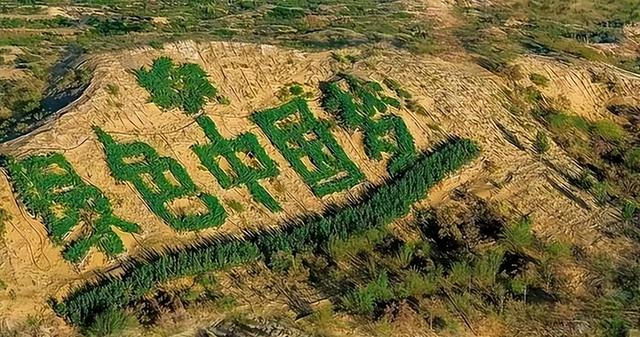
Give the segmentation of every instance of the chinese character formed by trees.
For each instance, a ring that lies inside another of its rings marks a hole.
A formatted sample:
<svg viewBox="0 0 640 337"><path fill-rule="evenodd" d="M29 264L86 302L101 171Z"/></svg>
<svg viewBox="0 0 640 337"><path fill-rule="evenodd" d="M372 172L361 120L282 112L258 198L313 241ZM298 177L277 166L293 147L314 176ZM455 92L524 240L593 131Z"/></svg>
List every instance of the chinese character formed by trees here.
<svg viewBox="0 0 640 337"><path fill-rule="evenodd" d="M139 84L150 92L151 96L151 101L155 103L163 109L180 108L184 110L187 114L194 114L200 111L204 105L207 98L210 99L216 97L217 89L208 81L206 72L198 65L191 63L182 64L176 67L171 59L167 57L160 57L154 61L150 70L142 68L135 70L135 74Z"/></svg>
<svg viewBox="0 0 640 337"><path fill-rule="evenodd" d="M42 156L33 156L20 161L9 159L7 167L13 180L14 185L27 209L34 214L42 218L53 241L64 246L63 256L66 260L76 263L81 261L88 253L91 247L96 247L108 256L112 257L123 252L125 248L121 240L111 227L115 227L122 231L132 233L138 233L140 229L139 225L120 219L114 215L109 200L99 189L92 185L85 183L61 154L56 153Z"/></svg>
<svg viewBox="0 0 640 337"><path fill-rule="evenodd" d="M360 130L364 136L364 147L367 154L371 159L382 160L382 153L390 153L391 157L388 164L388 171L393 175L403 170L415 159L416 152L413 139L402 119L398 116L390 114L388 107L400 108L400 103L397 99L384 95L384 89L376 82L363 80L347 74L340 74L330 81L320 84L323 95L322 103L324 108L338 118L345 128L351 130ZM395 92L409 94L404 91L396 88Z"/></svg>
<svg viewBox="0 0 640 337"><path fill-rule="evenodd" d="M175 159L168 157L160 157L152 147L142 142L118 143L109 135L100 129L94 128L98 138L104 147L108 164L114 177L119 180L132 183L153 212L179 231L192 230L197 230L221 225L226 220L226 214L223 208L215 197L199 191L196 186L183 167ZM195 202L207 210L199 210L193 214L187 214L188 210L180 208L174 204L180 200L186 200L190 202Z"/></svg>
<svg viewBox="0 0 640 337"><path fill-rule="evenodd" d="M347 156L330 132L327 123L315 118L309 109L306 101L301 98L295 98L289 102L279 107L266 110L255 113L252 118L261 128L270 140L280 151L317 196L322 196L350 188L362 180L364 176L354 163Z"/></svg>
<svg viewBox="0 0 640 337"><path fill-rule="evenodd" d="M221 136L212 120L205 116L198 116L197 121L211 143L203 145L197 144L191 147L202 163L216 178L222 187L227 189L241 185L245 185L253 197L271 211L275 212L283 210L279 204L259 182L259 180L277 176L279 171L275 163L267 154L254 135L249 133L244 133L234 139L226 139ZM226 172L224 166L228 166L231 172ZM222 165L221 160L225 160L227 165Z"/></svg>

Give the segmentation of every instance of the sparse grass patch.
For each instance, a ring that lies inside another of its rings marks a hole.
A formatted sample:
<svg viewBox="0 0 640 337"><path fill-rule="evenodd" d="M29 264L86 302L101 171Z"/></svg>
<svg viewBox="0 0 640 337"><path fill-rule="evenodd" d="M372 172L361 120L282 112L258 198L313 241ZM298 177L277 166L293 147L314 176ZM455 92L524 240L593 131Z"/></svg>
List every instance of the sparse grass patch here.
<svg viewBox="0 0 640 337"><path fill-rule="evenodd" d="M118 85L111 83L110 83L106 85L106 89L105 89L109 95L114 96L119 96L120 89Z"/></svg>
<svg viewBox="0 0 640 337"><path fill-rule="evenodd" d="M6 227L6 222L11 220L11 218L8 212L4 208L0 208L0 239L1 241L1 236L4 235Z"/></svg>
<svg viewBox="0 0 640 337"><path fill-rule="evenodd" d="M543 87L547 86L549 79L543 75L537 73L533 73L529 75L529 79L535 84Z"/></svg>
<svg viewBox="0 0 640 337"><path fill-rule="evenodd" d="M229 207L230 208L237 213L240 213L244 211L245 209L244 205L241 203L235 200L229 199L231 200L225 200L225 202Z"/></svg>
<svg viewBox="0 0 640 337"><path fill-rule="evenodd" d="M624 140L625 136L625 131L617 124L609 120L600 120L592 124L591 129L592 133L596 136L608 141L616 142L620 142Z"/></svg>
<svg viewBox="0 0 640 337"><path fill-rule="evenodd" d="M564 114L564 113L557 112L549 115L545 118L548 122L551 127L556 129L561 130L565 128L571 128L576 129L580 131L588 132L590 128L589 122L580 116Z"/></svg>
<svg viewBox="0 0 640 337"><path fill-rule="evenodd" d="M158 50L162 50L164 47L164 43L160 41L154 40L153 40L149 42L149 46L153 48L154 49Z"/></svg>
<svg viewBox="0 0 640 337"><path fill-rule="evenodd" d="M216 99L219 104L227 106L231 103L229 99L225 96L218 95L217 97L216 95Z"/></svg>
<svg viewBox="0 0 640 337"><path fill-rule="evenodd" d="M633 0L626 0L609 3L605 6L595 0L585 0L577 3L555 0L533 4L523 0L510 0L501 2L466 5L458 4L457 13L464 24L457 31L457 35L462 44L468 51L482 56L486 69L499 73L516 55L528 52L543 55L559 57L578 57L593 61L605 62L633 71L640 70L632 57L606 52L592 46L592 44L621 42L624 37L623 27L638 21L638 10ZM526 22L526 24L513 24L513 22Z"/></svg>

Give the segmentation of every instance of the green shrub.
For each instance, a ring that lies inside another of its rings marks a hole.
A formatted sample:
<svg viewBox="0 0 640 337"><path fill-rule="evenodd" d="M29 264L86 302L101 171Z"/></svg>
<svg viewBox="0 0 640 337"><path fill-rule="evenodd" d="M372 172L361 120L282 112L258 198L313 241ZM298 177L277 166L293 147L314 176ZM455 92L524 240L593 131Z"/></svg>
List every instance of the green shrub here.
<svg viewBox="0 0 640 337"><path fill-rule="evenodd" d="M355 314L366 315L371 315L374 311L376 303L388 301L394 297L393 289L388 279L387 274L383 272L376 279L364 286L346 295L341 298L341 304L344 309Z"/></svg>
<svg viewBox="0 0 640 337"><path fill-rule="evenodd" d="M235 298L229 295L225 295L216 299L215 304L217 307L223 311L229 311L233 309L233 308L237 306L237 302Z"/></svg>
<svg viewBox="0 0 640 337"><path fill-rule="evenodd" d="M591 188L592 193L596 199L600 204L604 204L610 200L613 192L611 185L606 181L596 181Z"/></svg>
<svg viewBox="0 0 640 337"><path fill-rule="evenodd" d="M508 250L515 252L522 252L527 249L530 248L534 241L534 237L532 231L532 222L531 218L527 217L522 217L520 220L512 224L503 230L503 234L502 234L504 243L506 243Z"/></svg>
<svg viewBox="0 0 640 337"><path fill-rule="evenodd" d="M564 242L554 241L546 246L545 251L549 258L556 260L560 260L565 259L570 257L572 253L571 244Z"/></svg>
<svg viewBox="0 0 640 337"><path fill-rule="evenodd" d="M481 256L474 261L472 281L478 288L486 290L493 290L496 283L496 278L499 273L503 262L504 252L499 249L494 249Z"/></svg>
<svg viewBox="0 0 640 337"><path fill-rule="evenodd" d="M285 273L291 269L294 265L294 257L291 253L287 252L278 252L272 256L270 263L270 268L275 271L281 273Z"/></svg>
<svg viewBox="0 0 640 337"><path fill-rule="evenodd" d="M442 269L437 269L431 271L426 275L415 270L409 270L400 283L396 288L398 295L402 298L407 298L411 297L418 298L434 294L440 288L440 280L442 276Z"/></svg>
<svg viewBox="0 0 640 337"><path fill-rule="evenodd" d="M17 117L31 115L40 109L40 103L43 98L42 90L37 81L27 81L15 79L0 79L0 108L5 108L9 110L12 116Z"/></svg>
<svg viewBox="0 0 640 337"><path fill-rule="evenodd" d="M271 19L278 20L283 20L287 21L288 20L297 19L301 18L305 16L304 10L297 8L293 8L280 6L276 6L270 10L268 14Z"/></svg>
<svg viewBox="0 0 640 337"><path fill-rule="evenodd" d="M452 284L464 289L469 286L472 278L472 267L468 261L456 261L452 264L447 277L447 281Z"/></svg>
<svg viewBox="0 0 640 337"><path fill-rule="evenodd" d="M636 172L640 172L640 147L636 147L627 151L624 156L625 164L628 168Z"/></svg>
<svg viewBox="0 0 640 337"><path fill-rule="evenodd" d="M635 201L629 200L627 200L624 205L622 209L622 216L623 220L628 222L634 219L635 216L638 212L638 205Z"/></svg>
<svg viewBox="0 0 640 337"><path fill-rule="evenodd" d="M297 84L290 86L289 90L291 94L296 96L300 95L304 93L304 88L301 86Z"/></svg>
<svg viewBox="0 0 640 337"><path fill-rule="evenodd" d="M97 315L95 319L86 331L88 336L103 337L121 335L122 332L131 325L133 319L126 314L121 310L109 310Z"/></svg>
<svg viewBox="0 0 640 337"><path fill-rule="evenodd" d="M384 78L383 82L388 88L392 90L400 97L404 99L411 99L412 95L408 92L402 88L398 82L394 80L389 78Z"/></svg>
<svg viewBox="0 0 640 337"><path fill-rule="evenodd" d="M195 282L206 289L216 289L220 286L217 279L213 273L201 273L194 278L194 282Z"/></svg>
<svg viewBox="0 0 640 337"><path fill-rule="evenodd" d="M517 275L516 277L512 278L509 282L509 288L513 294L518 295L522 295L526 294L527 290L527 289L530 285L530 281L526 278L521 276L522 275Z"/></svg>
<svg viewBox="0 0 640 337"><path fill-rule="evenodd" d="M51 19L34 19L12 18L8 18L6 17L0 18L0 28L16 28L39 29L62 28L71 27L78 23L66 17L58 16Z"/></svg>
<svg viewBox="0 0 640 337"><path fill-rule="evenodd" d="M579 175L578 177L572 178L570 180L573 184L584 190L588 191L592 189L594 185L598 183L597 179L593 176L592 172L588 170L583 170Z"/></svg>
<svg viewBox="0 0 640 337"><path fill-rule="evenodd" d="M373 250L373 246L379 241L373 241L367 237L366 232L364 235L352 236L345 240L332 240L328 245L328 250L333 258L337 260L352 256L359 253L366 252L370 252Z"/></svg>
<svg viewBox="0 0 640 337"><path fill-rule="evenodd" d="M525 88L519 88L519 91L523 97L525 101L532 104L536 104L540 103L543 99L544 97L542 93L536 88L532 86L529 86Z"/></svg>
<svg viewBox="0 0 640 337"><path fill-rule="evenodd" d="M103 36L123 35L132 32L142 32L151 30L153 27L150 21L146 19L141 19L130 17L121 17L121 18L97 16L91 16L86 22L86 24L93 27L93 32Z"/></svg>
<svg viewBox="0 0 640 337"><path fill-rule="evenodd" d="M537 131L536 136L534 143L534 147L536 151L537 152L541 154L546 153L549 149L550 147L549 140L546 134L542 131Z"/></svg>
<svg viewBox="0 0 640 337"><path fill-rule="evenodd" d="M601 321L602 334L603 337L628 337L629 323L622 318L618 317L609 318Z"/></svg>

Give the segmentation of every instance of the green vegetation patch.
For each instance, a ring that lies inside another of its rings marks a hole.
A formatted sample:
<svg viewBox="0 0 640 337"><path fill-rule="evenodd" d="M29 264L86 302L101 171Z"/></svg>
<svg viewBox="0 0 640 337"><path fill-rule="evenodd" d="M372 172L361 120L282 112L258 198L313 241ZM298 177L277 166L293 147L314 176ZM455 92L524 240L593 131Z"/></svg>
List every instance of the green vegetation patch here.
<svg viewBox="0 0 640 337"><path fill-rule="evenodd" d="M180 108L188 114L194 114L200 111L206 103L206 99L212 99L216 97L217 89L208 81L206 72L197 64L187 63L175 66L172 60L167 57L161 57L153 61L150 71L143 67L135 71L138 83L150 92L151 96L151 101L164 109Z"/></svg>
<svg viewBox="0 0 640 337"><path fill-rule="evenodd" d="M226 218L225 210L214 196L199 191L187 172L176 159L168 157L160 157L154 148L142 142L118 143L107 133L96 127L95 131L99 140L103 144L108 164L114 177L118 180L132 183L152 211L167 222L173 228L180 231L200 230L205 228L216 227L222 224ZM171 205L174 201L186 201L186 205ZM197 207L195 213L193 207Z"/></svg>
<svg viewBox="0 0 640 337"><path fill-rule="evenodd" d="M384 315L386 310L406 301L415 304L410 307L422 316L439 321L436 330L463 323L458 314L470 315L495 313L498 318L508 303L518 303L524 305L549 303L549 295L561 288L559 277L548 272L555 264L571 255L570 246L560 242L543 243L531 232L531 221L526 217L513 224L507 224L504 219L487 205L468 195L462 195L465 201L454 205L463 208L466 212L455 217L457 222L451 223L451 210L447 208L436 210L420 210L414 225L422 237L416 240L406 241L388 232L365 234L370 245L361 251L351 251L350 255L337 258L332 255L325 257L328 261L318 270L312 270L311 274L326 275L321 282L345 285L334 297L342 309L351 313L376 319ZM454 304L447 308L438 307L441 302ZM363 260L370 262L365 266L356 262Z"/></svg>
<svg viewBox="0 0 640 337"><path fill-rule="evenodd" d="M197 154L201 162L216 178L222 187L226 189L243 185L247 187L253 197L271 211L275 212L283 210L279 204L258 181L276 176L280 173L275 162L270 158L258 141L255 135L248 133L241 134L237 138L229 140L222 137L212 120L206 116L199 116L196 120L205 133L211 143L204 145L197 144L192 146L193 151ZM222 158L229 167L223 167Z"/></svg>
<svg viewBox="0 0 640 337"><path fill-rule="evenodd" d="M64 17L59 16L51 19L34 19L14 18L6 17L0 18L0 28L23 28L36 29L59 28L65 28L72 27L78 23L71 19Z"/></svg>
<svg viewBox="0 0 640 337"><path fill-rule="evenodd" d="M566 107L562 99L551 99L534 89L529 91L536 94L530 96L530 112L547 127L549 133L538 132L534 141L534 149L540 153L548 151L551 139L586 169L581 172L564 172L565 178L575 186L591 193L600 204L610 203L624 210L628 200L637 203L640 198L640 193L637 187L640 182L638 166L640 151L636 150L638 142L635 109L634 105L612 105L607 108L616 115L615 120L605 119L592 121L565 111ZM623 230L629 233L636 232L637 229L628 227Z"/></svg>
<svg viewBox="0 0 640 337"><path fill-rule="evenodd" d="M359 183L365 176L348 157L332 135L326 122L316 119L311 112L306 101L302 98L297 97L282 106L258 112L252 115L253 121L257 123L271 141L280 151L296 171L317 196L322 196L347 189Z"/></svg>
<svg viewBox="0 0 640 337"><path fill-rule="evenodd" d="M534 149L540 154L546 153L549 150L550 146L549 140L546 134L542 131L538 131L534 140Z"/></svg>
<svg viewBox="0 0 640 337"><path fill-rule="evenodd" d="M480 56L480 64L491 71L499 72L518 55L529 52L548 56L577 57L599 62L606 62L630 71L640 72L640 58L619 53L603 52L592 44L611 43L621 43L625 40L624 25L632 25L640 21L640 8L635 0L623 0L615 1L585 0L577 1L549 0L534 2L523 0L507 0L498 2L475 4L467 6L458 5L458 11L464 24L457 29L457 35L465 49Z"/></svg>
<svg viewBox="0 0 640 337"><path fill-rule="evenodd" d="M366 81L347 74L339 74L336 78L322 84L321 88L323 95L322 103L325 109L338 118L343 126L349 130L360 130L364 135L364 144L367 155L371 158L381 161L383 153L392 154L388 164L388 169L391 174L396 174L409 165L415 157L416 151L413 138L409 132L404 122L400 117L389 113L389 106L396 108L400 107L400 101L384 94L383 88L379 83L372 81ZM387 79L385 84L403 98L411 99L411 95L400 87L397 82Z"/></svg>
<svg viewBox="0 0 640 337"><path fill-rule="evenodd" d="M47 227L47 231L55 243L65 246L63 255L66 260L76 263L81 261L87 254L91 247L96 247L110 257L123 253L125 249L121 240L111 227L116 227L122 231L130 233L137 233L141 230L138 225L118 218L113 214L111 204L105 195L96 187L85 183L61 154L52 154L41 156L33 156L19 161L10 157L7 163L7 167L12 179L13 184L24 205L32 214L41 217ZM79 226L83 227L80 235L72 235Z"/></svg>
<svg viewBox="0 0 640 337"><path fill-rule="evenodd" d="M387 183L376 188L360 201L325 214L309 218L306 222L295 226L286 226L279 232L270 231L251 234L243 241L231 238L209 240L191 248L153 257L124 265L124 273L118 277L105 278L97 284L89 284L70 293L63 301L53 303L54 310L75 325L89 326L98 314L109 310L122 308L144 296L157 285L171 279L232 267L261 259L269 261L277 254L283 252L291 253L310 252L325 248L330 242L346 239L350 236L374 228L379 228L408 213L412 204L425 197L429 188L479 155L478 147L470 140L453 139L423 156L408 170Z"/></svg>
<svg viewBox="0 0 640 337"><path fill-rule="evenodd" d="M28 76L5 79L0 79L0 143L12 139L33 130L44 123L55 112L63 106L79 97L91 80L91 75L87 68L66 68L55 73L49 74L43 64L48 52L42 51L19 54L14 61L17 67L23 69ZM0 36L0 41L4 37Z"/></svg>
<svg viewBox="0 0 640 337"><path fill-rule="evenodd" d="M560 131L569 129L590 134L593 137L599 138L605 141L615 143L619 143L625 140L626 136L625 130L620 126L614 122L609 120L600 120L593 122L587 120L580 116L567 114L557 111L546 111L540 116L547 122L549 126L557 131Z"/></svg>
<svg viewBox="0 0 640 337"><path fill-rule="evenodd" d="M92 16L86 20L86 25L90 26L92 32L102 36L122 35L134 32L143 32L153 30L153 25L150 18L130 17L114 17Z"/></svg>
<svg viewBox="0 0 640 337"><path fill-rule="evenodd" d="M549 81L549 79L548 78L541 74L535 73L533 73L529 75L529 79L535 84L539 86L546 87Z"/></svg>

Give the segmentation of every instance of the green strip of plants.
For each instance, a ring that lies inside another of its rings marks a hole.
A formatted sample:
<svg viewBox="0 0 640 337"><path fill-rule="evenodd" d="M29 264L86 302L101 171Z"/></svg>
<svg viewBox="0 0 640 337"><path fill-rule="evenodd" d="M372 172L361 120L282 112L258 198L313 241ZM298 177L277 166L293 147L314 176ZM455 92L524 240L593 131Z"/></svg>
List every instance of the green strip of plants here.
<svg viewBox="0 0 640 337"><path fill-rule="evenodd" d="M331 240L342 239L375 227L383 226L408 213L412 204L426 196L429 188L479 155L478 146L472 141L465 139L452 139L430 152L421 156L412 167L392 180L372 190L360 200L351 204L308 219L303 224L286 226L281 230L252 233L245 240L231 239L213 239L186 249L153 256L122 266L126 271L119 277L109 277L96 284L88 284L74 291L60 302L54 301L53 306L55 311L75 325L86 326L99 314L108 310L122 308L141 298L160 283L173 279L236 266L259 260L267 261L277 252L288 251L294 253L316 250L326 246Z"/></svg>

